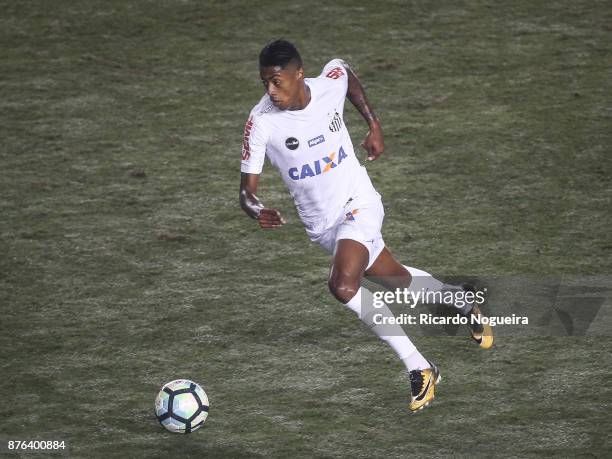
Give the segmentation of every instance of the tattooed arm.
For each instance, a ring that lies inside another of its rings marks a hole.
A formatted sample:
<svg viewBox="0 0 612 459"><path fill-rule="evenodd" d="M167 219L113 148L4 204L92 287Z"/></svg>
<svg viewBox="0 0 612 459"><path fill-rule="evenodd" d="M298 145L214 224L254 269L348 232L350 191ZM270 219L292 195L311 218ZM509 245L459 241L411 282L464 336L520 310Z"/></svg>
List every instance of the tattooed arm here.
<svg viewBox="0 0 612 459"><path fill-rule="evenodd" d="M375 114L365 94L364 88L350 66L344 61L344 66L347 72L348 80L348 84L347 97L367 122L369 127L369 131L361 145L367 152L367 159L371 161L376 159L384 152L384 140L382 130L379 119Z"/></svg>

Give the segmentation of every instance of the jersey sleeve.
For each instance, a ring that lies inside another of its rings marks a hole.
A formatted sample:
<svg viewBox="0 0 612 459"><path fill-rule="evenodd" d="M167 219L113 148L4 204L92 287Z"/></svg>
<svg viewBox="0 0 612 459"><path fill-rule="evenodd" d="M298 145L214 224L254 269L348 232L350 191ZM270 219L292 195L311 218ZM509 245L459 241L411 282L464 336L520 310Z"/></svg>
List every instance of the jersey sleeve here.
<svg viewBox="0 0 612 459"><path fill-rule="evenodd" d="M245 125L243 136L241 170L244 173L261 174L265 158L267 139L267 135L261 120L256 118L252 112Z"/></svg>
<svg viewBox="0 0 612 459"><path fill-rule="evenodd" d="M326 64L323 69L320 76L326 79L329 79L337 82L343 93L343 96L345 96L348 88L348 78L347 71L344 65L344 61L340 59L333 59Z"/></svg>

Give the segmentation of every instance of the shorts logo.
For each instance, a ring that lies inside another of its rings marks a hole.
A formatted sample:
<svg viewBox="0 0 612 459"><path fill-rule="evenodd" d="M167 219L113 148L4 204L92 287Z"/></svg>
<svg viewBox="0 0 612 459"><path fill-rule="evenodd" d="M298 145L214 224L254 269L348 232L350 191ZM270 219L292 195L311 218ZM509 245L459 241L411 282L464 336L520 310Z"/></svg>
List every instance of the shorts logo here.
<svg viewBox="0 0 612 459"><path fill-rule="evenodd" d="M337 79L344 75L344 70L340 67L336 67L332 69L325 75L325 77L333 79Z"/></svg>
<svg viewBox="0 0 612 459"><path fill-rule="evenodd" d="M348 156L342 147L340 147L336 163L336 152L333 152L327 156L325 156L319 160L316 160L312 163L306 163L299 167L293 167L288 170L288 174L291 179L296 181L311 177L317 176L328 172L332 169L338 167L344 159Z"/></svg>
<svg viewBox="0 0 612 459"><path fill-rule="evenodd" d="M299 140L293 137L290 137L286 139L285 144L287 148L291 150L295 150L298 148L299 144Z"/></svg>
<svg viewBox="0 0 612 459"><path fill-rule="evenodd" d="M316 137L309 140L308 141L308 146L311 147L312 147L324 142L325 140L324 136L322 135L320 135Z"/></svg>
<svg viewBox="0 0 612 459"><path fill-rule="evenodd" d="M340 115L339 115L337 111L336 111L332 120L332 121L329 126L330 131L334 132L338 132L341 128L342 124L342 120Z"/></svg>
<svg viewBox="0 0 612 459"><path fill-rule="evenodd" d="M253 125L253 118L254 117L250 116L247 121L245 125L243 137L242 160L248 160L250 156L250 152L249 139L250 135Z"/></svg>
<svg viewBox="0 0 612 459"><path fill-rule="evenodd" d="M358 209L354 209L350 212L346 213L345 220L346 221L355 221L355 219L354 215L358 213Z"/></svg>

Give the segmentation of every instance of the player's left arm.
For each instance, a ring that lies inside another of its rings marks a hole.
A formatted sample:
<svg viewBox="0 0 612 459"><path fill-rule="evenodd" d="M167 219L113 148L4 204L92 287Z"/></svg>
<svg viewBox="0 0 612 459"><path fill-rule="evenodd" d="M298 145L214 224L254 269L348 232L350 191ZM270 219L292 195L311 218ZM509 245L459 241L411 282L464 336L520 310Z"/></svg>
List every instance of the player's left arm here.
<svg viewBox="0 0 612 459"><path fill-rule="evenodd" d="M343 64L347 72L348 80L348 87L346 96L364 118L369 127L369 131L361 145L367 152L367 159L371 161L375 160L384 152L384 139L380 121L374 112L368 100L363 87L350 65L343 61Z"/></svg>

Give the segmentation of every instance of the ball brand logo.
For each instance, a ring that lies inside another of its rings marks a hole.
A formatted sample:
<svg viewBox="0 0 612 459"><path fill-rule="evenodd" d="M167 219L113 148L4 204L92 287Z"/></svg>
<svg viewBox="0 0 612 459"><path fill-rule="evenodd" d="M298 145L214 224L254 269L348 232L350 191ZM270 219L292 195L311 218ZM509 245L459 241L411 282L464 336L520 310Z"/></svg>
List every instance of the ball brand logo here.
<svg viewBox="0 0 612 459"><path fill-rule="evenodd" d="M298 148L299 144L299 140L293 137L290 137L286 139L285 144L287 148L291 150L295 150Z"/></svg>
<svg viewBox="0 0 612 459"><path fill-rule="evenodd" d="M242 160L249 160L250 154L249 139L253 124L253 118L254 117L250 116L247 121L245 125L243 137Z"/></svg>
<svg viewBox="0 0 612 459"><path fill-rule="evenodd" d="M327 156L325 156L320 160L316 160L312 163L306 163L299 167L293 167L288 170L289 177L293 180L299 180L320 175L328 172L332 169L340 165L343 160L348 156L341 146L338 154L337 163L336 160L336 152L333 152Z"/></svg>
<svg viewBox="0 0 612 459"><path fill-rule="evenodd" d="M340 67L336 67L332 69L325 75L325 77L333 79L337 79L344 75L344 70Z"/></svg>

